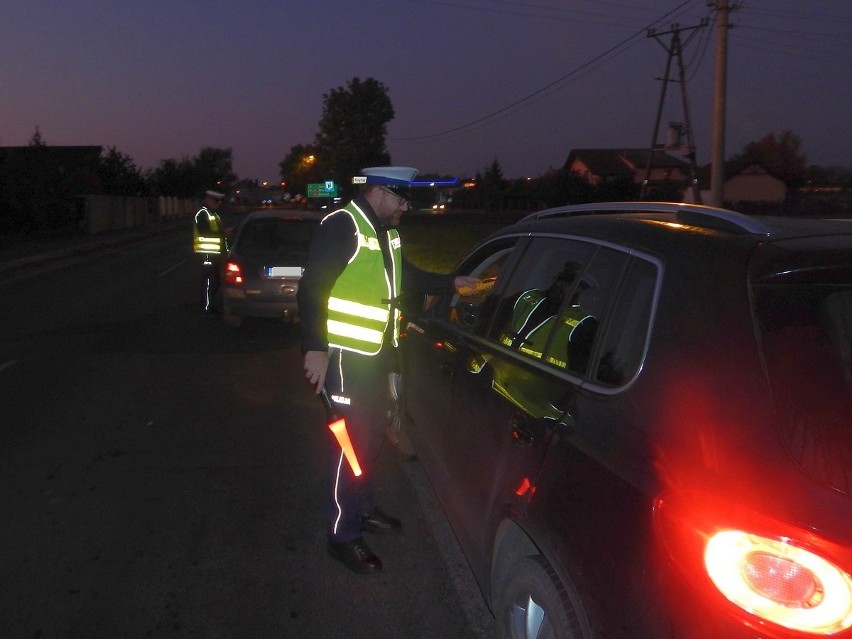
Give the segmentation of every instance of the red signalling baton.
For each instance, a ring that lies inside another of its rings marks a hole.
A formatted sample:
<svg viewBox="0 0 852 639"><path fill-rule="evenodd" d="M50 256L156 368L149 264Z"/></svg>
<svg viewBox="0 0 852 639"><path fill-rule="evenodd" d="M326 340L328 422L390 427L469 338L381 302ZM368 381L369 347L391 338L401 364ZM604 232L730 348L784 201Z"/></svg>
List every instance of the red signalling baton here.
<svg viewBox="0 0 852 639"><path fill-rule="evenodd" d="M345 419L337 414L332 403L325 386L321 390L320 396L327 413L328 421L328 427L334 435L344 454L355 476L360 476L362 472L349 436L346 428Z"/></svg>

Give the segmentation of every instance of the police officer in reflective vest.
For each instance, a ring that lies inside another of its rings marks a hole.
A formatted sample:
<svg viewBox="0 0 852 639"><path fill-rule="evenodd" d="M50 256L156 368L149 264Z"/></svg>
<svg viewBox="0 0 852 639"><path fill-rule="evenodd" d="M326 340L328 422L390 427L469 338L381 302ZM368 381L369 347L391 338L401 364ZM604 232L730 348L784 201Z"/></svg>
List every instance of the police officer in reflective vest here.
<svg viewBox="0 0 852 639"><path fill-rule="evenodd" d="M383 565L364 540L362 533L398 533L401 529L400 520L383 512L376 503L372 482L373 467L383 443L388 414L389 392L388 375L392 367L399 335L399 312L395 303L402 290L429 293L449 292L459 287L477 285L477 277L434 274L417 268L403 258L398 227L402 213L410 208L410 191L417 169L385 166L364 169L353 180L362 190L348 205L325 216L313 241L298 292L305 376L319 394L324 385L333 400L335 412L342 415L363 474L356 477L335 437L328 433L329 456L326 510L329 554L349 569L365 575L380 572Z"/></svg>
<svg viewBox="0 0 852 639"><path fill-rule="evenodd" d="M221 261L226 250L224 232L221 220L217 212L219 205L224 198L223 194L209 189L205 194L202 206L195 215L193 226L193 252L202 260L203 272L203 310L208 313L213 312L213 299L219 287Z"/></svg>

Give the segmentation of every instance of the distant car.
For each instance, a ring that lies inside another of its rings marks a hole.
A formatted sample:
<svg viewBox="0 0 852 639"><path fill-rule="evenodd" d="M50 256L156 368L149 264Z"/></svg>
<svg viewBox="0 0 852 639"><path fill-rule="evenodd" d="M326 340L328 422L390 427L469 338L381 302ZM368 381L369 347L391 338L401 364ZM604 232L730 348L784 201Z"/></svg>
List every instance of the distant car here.
<svg viewBox="0 0 852 639"><path fill-rule="evenodd" d="M545 210L498 231L475 248L453 273L482 278L480 289L437 297L418 315L408 315L403 338L403 423L497 621L499 637L706 639L850 637L852 633L852 222L747 216L724 209L663 203L605 203Z"/></svg>
<svg viewBox="0 0 852 639"><path fill-rule="evenodd" d="M309 246L322 217L319 213L293 210L259 210L248 214L234 231L222 278L222 317L226 325L240 327L243 318L273 318L293 320L299 316L296 295L306 259Z"/></svg>

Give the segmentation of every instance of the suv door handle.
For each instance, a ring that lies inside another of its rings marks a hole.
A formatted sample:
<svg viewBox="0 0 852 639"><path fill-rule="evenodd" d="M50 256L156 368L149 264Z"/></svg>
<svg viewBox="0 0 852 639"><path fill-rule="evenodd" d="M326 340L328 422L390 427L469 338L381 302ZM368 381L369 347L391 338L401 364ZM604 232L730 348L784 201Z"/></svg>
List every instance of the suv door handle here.
<svg viewBox="0 0 852 639"><path fill-rule="evenodd" d="M511 435L515 445L519 446L528 447L532 446L535 440L534 432L528 427L528 419L523 414L517 414L512 418L511 425Z"/></svg>

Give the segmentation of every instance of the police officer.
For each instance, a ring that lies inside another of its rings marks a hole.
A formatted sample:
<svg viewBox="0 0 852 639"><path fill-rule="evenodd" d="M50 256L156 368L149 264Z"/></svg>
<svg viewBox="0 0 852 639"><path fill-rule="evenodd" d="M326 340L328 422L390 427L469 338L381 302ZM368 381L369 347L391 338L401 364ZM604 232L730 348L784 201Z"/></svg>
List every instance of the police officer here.
<svg viewBox="0 0 852 639"><path fill-rule="evenodd" d="M394 302L403 290L438 294L478 283L477 278L436 274L420 270L403 258L398 227L402 213L410 208L409 187L417 172L414 168L385 166L364 169L352 182L361 185L361 191L348 205L325 216L311 246L298 292L305 376L318 393L325 385L337 410L345 419L349 435L363 473L356 478L335 438L328 432L329 458L326 508L328 552L349 569L362 574L379 573L383 564L364 541L362 533L399 533L402 522L382 511L376 504L371 475L384 438L389 398L388 375L394 360L399 332L399 312Z"/></svg>
<svg viewBox="0 0 852 639"><path fill-rule="evenodd" d="M203 285L204 289L203 306L205 313L214 312L213 299L219 287L221 261L226 250L223 225L217 211L224 195L216 191L208 190L204 195L202 206L195 215L193 226L193 252L202 260L203 272Z"/></svg>

